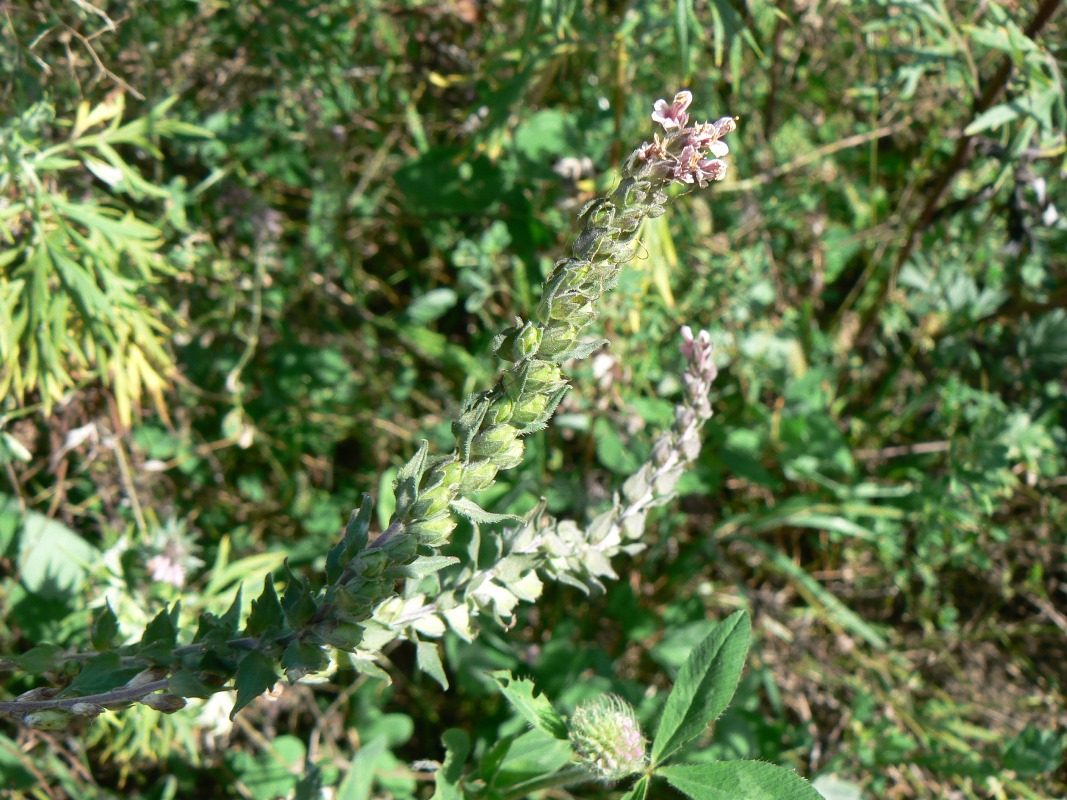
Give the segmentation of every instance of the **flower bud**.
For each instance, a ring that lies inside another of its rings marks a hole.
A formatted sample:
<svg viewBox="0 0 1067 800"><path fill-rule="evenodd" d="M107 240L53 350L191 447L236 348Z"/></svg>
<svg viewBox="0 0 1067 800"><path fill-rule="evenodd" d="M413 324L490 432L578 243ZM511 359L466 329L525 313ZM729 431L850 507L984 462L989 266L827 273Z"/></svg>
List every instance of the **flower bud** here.
<svg viewBox="0 0 1067 800"><path fill-rule="evenodd" d="M359 560L361 568L360 574L365 578L370 579L375 578L381 575L389 565L391 559L388 554L379 549L366 551L359 556Z"/></svg>
<svg viewBox="0 0 1067 800"><path fill-rule="evenodd" d="M349 617L353 619L363 619L371 613L375 600L362 591L368 586L364 585L359 591L352 591L344 587L339 588L334 596L334 617Z"/></svg>
<svg viewBox="0 0 1067 800"><path fill-rule="evenodd" d="M89 719L93 719L103 712L105 708L99 704L88 702L80 702L74 704L70 709L72 713L78 716L88 717Z"/></svg>
<svg viewBox="0 0 1067 800"><path fill-rule="evenodd" d="M614 221L617 207L607 198L599 197L591 200L581 209L578 215L579 224L583 226L604 227L610 227Z"/></svg>
<svg viewBox="0 0 1067 800"><path fill-rule="evenodd" d="M419 543L432 547L437 547L447 543L452 532L456 526L456 521L447 509L434 516L417 520L406 529Z"/></svg>
<svg viewBox="0 0 1067 800"><path fill-rule="evenodd" d="M319 637L325 644L347 651L353 651L362 640L364 632L362 626L351 622L329 621L316 626L315 630Z"/></svg>
<svg viewBox="0 0 1067 800"><path fill-rule="evenodd" d="M569 292L555 297L549 313L550 320L569 322L575 315L584 315L592 304L592 300L584 294L579 292Z"/></svg>
<svg viewBox="0 0 1067 800"><path fill-rule="evenodd" d="M543 361L533 361L526 373L522 392L528 393L552 391L558 388L562 380L562 371L559 365Z"/></svg>
<svg viewBox="0 0 1067 800"><path fill-rule="evenodd" d="M487 412L483 424L487 426L499 425L509 422L513 412L513 401L505 395L497 398Z"/></svg>
<svg viewBox="0 0 1067 800"><path fill-rule="evenodd" d="M568 322L555 324L545 329L538 352L540 357L563 361L567 355L578 342L582 327Z"/></svg>
<svg viewBox="0 0 1067 800"><path fill-rule="evenodd" d="M22 721L26 726L39 730L59 730L69 726L73 718L73 713L64 709L45 709L23 715Z"/></svg>
<svg viewBox="0 0 1067 800"><path fill-rule="evenodd" d="M518 361L536 354L541 337L541 329L530 321L519 327L513 327L504 332L503 336L495 345L495 350L499 358L509 361Z"/></svg>
<svg viewBox="0 0 1067 800"><path fill-rule="evenodd" d="M542 421L549 407L549 397L544 394L532 394L516 406L511 421L516 425L525 425Z"/></svg>
<svg viewBox="0 0 1067 800"><path fill-rule="evenodd" d="M645 767L645 743L632 706L614 695L605 695L580 704L569 722L569 739L577 760L606 781L615 781L641 772Z"/></svg>
<svg viewBox="0 0 1067 800"><path fill-rule="evenodd" d="M151 694L146 696L141 699L141 703L155 710L165 714L171 714L180 710L186 706L186 700L176 695L163 693L165 694Z"/></svg>
<svg viewBox="0 0 1067 800"><path fill-rule="evenodd" d="M167 675L167 670L162 667L150 667L138 673L129 680L125 685L128 688L137 688L161 679Z"/></svg>
<svg viewBox="0 0 1067 800"><path fill-rule="evenodd" d="M489 488L493 483L499 468L489 461L478 461L469 465L464 472L458 488L457 494L462 495L472 494Z"/></svg>
<svg viewBox="0 0 1067 800"><path fill-rule="evenodd" d="M518 434L517 429L510 425L497 425L476 435L471 443L470 454L472 459L487 459L508 446L515 440Z"/></svg>
<svg viewBox="0 0 1067 800"><path fill-rule="evenodd" d="M504 470L510 469L518 465L522 461L524 450L524 442L520 439L515 439L495 453L489 456L489 461L499 469Z"/></svg>
<svg viewBox="0 0 1067 800"><path fill-rule="evenodd" d="M434 488L420 493L406 514L407 519L416 520L432 516L448 508L455 495L453 487L444 483Z"/></svg>
<svg viewBox="0 0 1067 800"><path fill-rule="evenodd" d="M459 484L465 469L463 463L457 459L455 459L439 465L432 470L427 480L427 491L430 487L447 486L454 487Z"/></svg>

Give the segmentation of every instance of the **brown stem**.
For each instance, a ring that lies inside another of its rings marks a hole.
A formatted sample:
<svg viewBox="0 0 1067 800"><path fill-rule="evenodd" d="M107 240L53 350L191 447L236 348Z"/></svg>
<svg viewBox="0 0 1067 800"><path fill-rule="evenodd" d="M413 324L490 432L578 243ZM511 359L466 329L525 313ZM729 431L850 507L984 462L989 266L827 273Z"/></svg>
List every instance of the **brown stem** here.
<svg viewBox="0 0 1067 800"><path fill-rule="evenodd" d="M903 245L899 251L887 280L883 282L875 299L864 313L857 342L864 341L870 334L879 311L895 285L901 270L910 257L922 234L938 214L938 207L944 194L950 187L954 179L965 167L969 160L975 135L962 134L949 161L936 178L921 210L909 228ZM1005 56L991 79L973 106L972 118L988 110L1007 84L1011 74L1013 64L1010 56ZM1026 36L1032 39L1048 22L1061 4L1061 0L1044 0L1025 30Z"/></svg>
<svg viewBox="0 0 1067 800"><path fill-rule="evenodd" d="M72 709L76 704L87 703L99 706L122 706L135 702L148 695L167 688L169 679L163 679L132 687L123 687L95 695L55 698L43 700L17 700L0 702L0 714L20 715L38 711L58 709Z"/></svg>

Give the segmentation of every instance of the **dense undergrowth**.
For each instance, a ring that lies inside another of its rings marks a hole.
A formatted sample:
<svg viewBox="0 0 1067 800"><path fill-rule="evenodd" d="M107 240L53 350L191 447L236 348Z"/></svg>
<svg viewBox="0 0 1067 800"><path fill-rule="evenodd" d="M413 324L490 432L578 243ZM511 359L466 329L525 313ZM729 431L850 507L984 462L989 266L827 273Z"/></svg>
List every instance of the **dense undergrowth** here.
<svg viewBox="0 0 1067 800"><path fill-rule="evenodd" d="M1060 797L1066 792L1067 536L1067 219L1063 17L1057 3L876 2L849 4L538 2L65 3L37 0L3 6L0 102L0 499L0 657L15 657L41 642L87 647L91 609L107 599L129 637L178 597L186 614L226 611L239 584L252 597L269 569L315 574L363 491L374 495L382 529L392 513L392 479L423 437L446 453L459 397L494 380L493 334L530 310L585 201L614 187L623 158L645 135L652 101L687 86L710 117L739 114L727 181L673 201L670 214L645 223L641 248L601 310L609 346L581 366L551 428L526 440L526 460L478 501L497 512L527 513L544 496L549 512L580 518L597 512L644 458L682 390L675 331L685 323L713 332L721 369L701 459L648 527L646 552L613 563L621 577L597 597L555 584L508 629L443 640L449 694L416 670L413 649L392 650L391 686L346 667L252 704L231 724L215 700L167 716L140 706L61 732L30 731L7 719L0 730L0 783L30 797L271 797L289 792L313 762L325 786L376 768L371 796L422 797L432 780L415 760L442 758L441 732L464 726L478 750L524 730L483 674L493 668L528 674L563 709L600 690L627 698L645 721L663 700L656 692L716 620L743 606L753 615L753 651L736 699L702 744L708 757L759 758L795 767L833 797ZM35 685L9 669L4 700ZM574 795L617 797L609 787Z"/></svg>

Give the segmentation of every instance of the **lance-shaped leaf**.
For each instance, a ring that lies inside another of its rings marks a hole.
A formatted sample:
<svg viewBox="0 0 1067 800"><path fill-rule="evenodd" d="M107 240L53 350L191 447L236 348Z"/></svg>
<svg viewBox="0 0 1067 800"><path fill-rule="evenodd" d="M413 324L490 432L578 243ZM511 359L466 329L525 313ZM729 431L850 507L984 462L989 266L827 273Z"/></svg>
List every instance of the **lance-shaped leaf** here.
<svg viewBox="0 0 1067 800"><path fill-rule="evenodd" d="M332 583L338 579L348 565L366 545L369 539L369 528L373 506L372 498L364 492L360 509L353 511L345 530L343 538L328 552L326 566L327 580Z"/></svg>
<svg viewBox="0 0 1067 800"><path fill-rule="evenodd" d="M667 700L652 746L652 764L659 764L676 752L685 744L703 733L709 723L718 717L727 706L738 685L748 648L750 635L750 622L746 612L738 611L717 625L707 637L691 651Z"/></svg>

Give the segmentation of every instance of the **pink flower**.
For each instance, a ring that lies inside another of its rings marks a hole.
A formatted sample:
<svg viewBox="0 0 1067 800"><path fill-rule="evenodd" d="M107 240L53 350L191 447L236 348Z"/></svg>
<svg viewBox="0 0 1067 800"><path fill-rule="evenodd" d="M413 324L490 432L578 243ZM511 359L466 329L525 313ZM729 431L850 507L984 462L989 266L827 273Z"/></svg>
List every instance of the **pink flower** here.
<svg viewBox="0 0 1067 800"><path fill-rule="evenodd" d="M679 156L674 169L674 179L684 183L691 184L695 182L701 187L706 186L709 181L721 180L725 175L727 166L725 162L718 159L707 159L702 152L692 145L686 145Z"/></svg>
<svg viewBox="0 0 1067 800"><path fill-rule="evenodd" d="M693 175L701 188L705 187L708 182L722 180L725 176L727 169L727 163L719 159L708 159L702 158L697 161L693 168Z"/></svg>
<svg viewBox="0 0 1067 800"><path fill-rule="evenodd" d="M661 124L665 130L682 129L688 124L689 118L686 110L692 101L692 93L686 90L677 93L672 103L668 105L666 101L662 99L657 100L654 106L654 111L652 115L652 120Z"/></svg>
<svg viewBox="0 0 1067 800"><path fill-rule="evenodd" d="M700 123L693 128L687 139L687 143L698 149L705 149L714 157L721 158L729 154L729 147L718 138L725 134L717 127L720 123ZM732 118L723 118L732 122Z"/></svg>
<svg viewBox="0 0 1067 800"><path fill-rule="evenodd" d="M637 149L636 154L638 159L644 161L661 161L669 159L671 156L669 150L665 141L660 139L658 133L654 135L652 142L645 142Z"/></svg>
<svg viewBox="0 0 1067 800"><path fill-rule="evenodd" d="M709 334L706 330L700 330L696 337L689 325L685 325L680 330L682 341L679 346L683 356L690 364L692 375L709 385L717 377L717 369L713 360L714 347Z"/></svg>
<svg viewBox="0 0 1067 800"><path fill-rule="evenodd" d="M184 587L186 577L186 571L184 567L167 555L161 554L153 557L147 562L146 566L153 580L168 583L178 588Z"/></svg>

